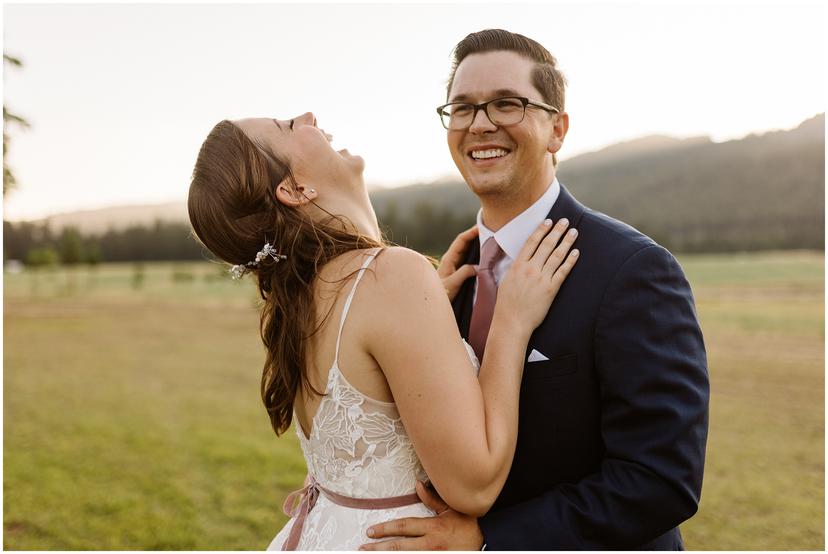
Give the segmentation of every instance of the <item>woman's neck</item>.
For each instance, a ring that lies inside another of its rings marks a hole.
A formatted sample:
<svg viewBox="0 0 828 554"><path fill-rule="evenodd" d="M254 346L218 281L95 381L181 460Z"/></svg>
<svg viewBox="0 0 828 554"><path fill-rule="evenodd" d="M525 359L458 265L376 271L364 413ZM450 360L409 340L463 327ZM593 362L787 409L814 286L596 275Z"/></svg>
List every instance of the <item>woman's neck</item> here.
<svg viewBox="0 0 828 554"><path fill-rule="evenodd" d="M343 230L365 236L380 242L382 237L374 210L366 193L362 199L344 198L328 198L327 201L320 200L307 206L310 211L310 216L317 221L329 221L331 215L338 216Z"/></svg>

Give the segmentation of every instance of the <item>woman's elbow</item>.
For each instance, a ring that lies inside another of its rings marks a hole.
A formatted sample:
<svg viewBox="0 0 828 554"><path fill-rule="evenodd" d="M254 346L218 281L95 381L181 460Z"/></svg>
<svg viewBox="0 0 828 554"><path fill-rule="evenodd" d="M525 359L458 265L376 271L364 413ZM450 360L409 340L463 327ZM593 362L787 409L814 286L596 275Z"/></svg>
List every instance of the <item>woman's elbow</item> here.
<svg viewBox="0 0 828 554"><path fill-rule="evenodd" d="M450 507L459 512L472 516L479 517L485 515L495 502L505 482L508 473L502 467L496 468L491 465L486 465L480 464L467 464L460 475L445 476L440 480L433 480L435 486L443 499Z"/></svg>
<svg viewBox="0 0 828 554"><path fill-rule="evenodd" d="M450 498L444 498L448 505L456 511L475 517L480 517L486 514L494 503L499 493L499 487L496 491L491 487L484 487L471 490L459 491Z"/></svg>

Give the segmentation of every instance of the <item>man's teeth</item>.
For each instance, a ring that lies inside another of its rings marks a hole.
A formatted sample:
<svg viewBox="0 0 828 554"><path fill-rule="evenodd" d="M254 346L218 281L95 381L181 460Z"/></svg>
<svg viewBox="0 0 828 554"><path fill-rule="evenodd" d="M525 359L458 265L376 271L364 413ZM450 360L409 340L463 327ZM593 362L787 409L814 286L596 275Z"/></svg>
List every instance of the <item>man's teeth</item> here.
<svg viewBox="0 0 828 554"><path fill-rule="evenodd" d="M505 156L508 152L502 149L490 149L492 150L472 151L471 156L475 159L485 159Z"/></svg>

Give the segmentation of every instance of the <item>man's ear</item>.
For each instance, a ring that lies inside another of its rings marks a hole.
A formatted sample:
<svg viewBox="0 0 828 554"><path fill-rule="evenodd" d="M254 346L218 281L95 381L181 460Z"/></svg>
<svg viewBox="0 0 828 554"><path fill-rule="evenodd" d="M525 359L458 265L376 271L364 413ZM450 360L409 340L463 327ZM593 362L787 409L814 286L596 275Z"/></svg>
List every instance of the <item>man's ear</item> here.
<svg viewBox="0 0 828 554"><path fill-rule="evenodd" d="M556 121L550 134L548 146L548 152L555 154L560 150L562 146L569 127L569 118L568 113L562 111L562 113L555 115Z"/></svg>
<svg viewBox="0 0 828 554"><path fill-rule="evenodd" d="M300 207L307 204L319 195L315 189L306 187L302 185L292 185L287 179L278 184L276 191L276 199L281 203L289 207Z"/></svg>

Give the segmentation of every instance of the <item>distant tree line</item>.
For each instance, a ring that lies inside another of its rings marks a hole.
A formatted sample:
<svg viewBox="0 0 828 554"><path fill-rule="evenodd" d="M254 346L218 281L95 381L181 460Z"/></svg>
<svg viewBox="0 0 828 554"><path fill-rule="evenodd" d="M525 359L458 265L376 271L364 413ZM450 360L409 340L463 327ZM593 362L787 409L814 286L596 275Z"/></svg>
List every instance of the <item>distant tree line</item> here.
<svg viewBox="0 0 828 554"><path fill-rule="evenodd" d="M158 221L152 226L136 226L95 235L83 235L76 228L68 227L56 233L45 224L4 222L4 260L17 259L29 266L92 264L103 262L198 260L212 259L212 255L197 242L187 223ZM635 212L622 215L621 219L634 226L673 252L728 252L779 249L824 249L823 220L817 217L799 217L795 214L780 214L759 222L755 215L731 213L727 219L712 217L701 211L696 218L669 218L654 210L638 219ZM441 255L457 234L475 223L477 210L473 202L463 208L442 201L437 194L434 200L419 199L412 205L398 202L396 198L385 199L377 210L380 227L388 241L434 256Z"/></svg>
<svg viewBox="0 0 828 554"><path fill-rule="evenodd" d="M153 226L134 226L119 230L110 230L102 234L83 235L77 228L69 227L54 232L46 223L18 222L14 223L6 221L4 225L3 252L5 260L18 260L29 266L96 264L103 262L197 260L212 259L212 255L202 247L192 235L191 228L187 223L156 221ZM379 222L385 237L392 242L439 257L458 233L472 225L475 219L475 212L457 214L445 208L422 202L404 213L392 202Z"/></svg>
<svg viewBox="0 0 828 554"><path fill-rule="evenodd" d="M96 235L82 235L76 228L67 227L58 232L52 231L48 225L25 222L16 223L4 222L4 260L15 259L32 266L47 265L59 263L67 265L87 264L94 265L100 262L191 260L207 259L207 255L191 234L190 225L183 223L156 221L153 226L133 226L120 230L112 230Z"/></svg>
<svg viewBox="0 0 828 554"><path fill-rule="evenodd" d="M436 204L426 201L418 201L411 209L401 210L396 202L390 201L384 207L383 211L377 214L380 226L386 239L396 244L410 248L422 253L440 257L458 234L474 224L476 220L476 210L460 212L441 204Z"/></svg>

